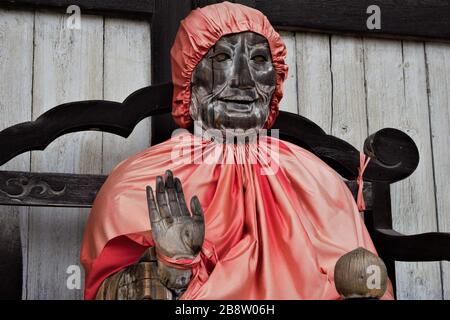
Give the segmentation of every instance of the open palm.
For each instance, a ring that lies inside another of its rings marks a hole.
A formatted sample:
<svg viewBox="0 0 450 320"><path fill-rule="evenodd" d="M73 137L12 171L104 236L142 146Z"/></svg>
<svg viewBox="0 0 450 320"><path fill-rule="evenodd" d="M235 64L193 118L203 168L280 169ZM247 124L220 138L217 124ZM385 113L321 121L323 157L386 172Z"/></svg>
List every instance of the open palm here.
<svg viewBox="0 0 450 320"><path fill-rule="evenodd" d="M190 213L186 204L181 182L178 178L174 178L171 171L167 169L164 179L159 175L156 180L156 201L151 187L147 185L147 199L153 238L155 242L156 250L160 253L171 258L192 258L198 254L203 244L205 232L203 211L197 196L192 197L190 204L192 215Z"/></svg>

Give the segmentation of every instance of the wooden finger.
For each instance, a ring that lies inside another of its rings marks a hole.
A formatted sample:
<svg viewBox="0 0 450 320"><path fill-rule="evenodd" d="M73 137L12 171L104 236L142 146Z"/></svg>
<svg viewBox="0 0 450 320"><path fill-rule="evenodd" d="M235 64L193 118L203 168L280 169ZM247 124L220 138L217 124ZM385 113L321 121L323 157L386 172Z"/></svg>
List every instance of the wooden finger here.
<svg viewBox="0 0 450 320"><path fill-rule="evenodd" d="M182 186L180 179L176 178L175 179L175 189L177 194L178 202L180 206L181 215L184 216L191 216L191 214L190 214L186 203L185 198L183 191Z"/></svg>
<svg viewBox="0 0 450 320"><path fill-rule="evenodd" d="M154 197L152 188L149 186L146 187L147 200L149 215L151 225L152 224L157 222L161 220L161 217L157 207L156 204Z"/></svg>
<svg viewBox="0 0 450 320"><path fill-rule="evenodd" d="M169 170L167 170L165 174L165 189L167 194L169 206L172 217L181 216L181 212L176 193L174 183L173 173Z"/></svg>
<svg viewBox="0 0 450 320"><path fill-rule="evenodd" d="M157 176L156 181L156 195L157 203L161 217L165 219L166 218L171 218L170 209L167 202L167 198L165 190L163 178L161 176Z"/></svg>
<svg viewBox="0 0 450 320"><path fill-rule="evenodd" d="M204 219L204 215L202 207L199 200L197 196L193 196L190 203L191 209L193 216L199 217L200 218L201 216L201 221L205 220Z"/></svg>

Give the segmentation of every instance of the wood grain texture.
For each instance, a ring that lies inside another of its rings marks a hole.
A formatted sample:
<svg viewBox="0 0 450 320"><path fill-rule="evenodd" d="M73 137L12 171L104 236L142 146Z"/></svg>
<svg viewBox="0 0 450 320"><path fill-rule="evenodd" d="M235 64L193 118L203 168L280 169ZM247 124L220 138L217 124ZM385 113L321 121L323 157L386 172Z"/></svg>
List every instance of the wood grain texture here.
<svg viewBox="0 0 450 320"><path fill-rule="evenodd" d="M61 173L46 173L15 171L0 171L0 205L44 207L59 207L90 208L100 188L108 176L102 175L67 174Z"/></svg>
<svg viewBox="0 0 450 320"><path fill-rule="evenodd" d="M280 110L287 111L293 113L298 114L298 106L297 83L297 65L296 44L296 40L295 33L289 32L280 32L280 36L281 36L286 46L287 50L286 64L288 65L288 77L284 83L284 93L283 97L279 106Z"/></svg>
<svg viewBox="0 0 450 320"><path fill-rule="evenodd" d="M296 40L297 70L298 94L298 104L299 114L308 118L320 126L325 132L329 134L331 130L332 104L332 85L330 63L330 37L326 35L317 35L306 33L296 33Z"/></svg>
<svg viewBox="0 0 450 320"><path fill-rule="evenodd" d="M315 31L345 34L361 34L378 37L442 39L446 41L450 40L450 20L448 14L450 7L448 1L436 0L413 1L367 0L354 1L350 0L287 0L275 2L271 0L231 0L231 2L240 3L258 9L266 15L274 26L292 31ZM179 0L175 1L157 0L131 0L127 1L119 0L0 0L0 6L19 8L17 7L46 8L54 10L63 10L70 5L79 5L83 11L101 14L114 14L121 17L128 16L144 18L161 13L160 1L167 7L172 6L170 2L176 4L171 11L176 11L183 7L188 9L224 1L220 0ZM381 16L381 29L370 30L365 23L370 16L367 12L368 7L375 4L380 8Z"/></svg>
<svg viewBox="0 0 450 320"><path fill-rule="evenodd" d="M19 122L31 120L33 44L33 26L34 14L29 12L13 11L7 11L0 9L0 75L1 79L0 92L0 130ZM23 283L26 283L27 272L22 272L22 264L26 271L27 262L25 254L20 262L20 256L13 256L27 251L28 207L16 207L0 206L0 242L7 245L0 249L1 260L0 265L0 271L3 276L0 299L9 292L18 298L22 296L21 292L14 292L12 286L23 277ZM1 170L15 170L28 171L30 167L30 156L28 152L0 167ZM5 257L11 257L10 265L6 263Z"/></svg>
<svg viewBox="0 0 450 320"><path fill-rule="evenodd" d="M429 103L431 130L431 140L433 153L434 175L434 180L436 188L436 200L438 216L438 230L441 232L450 232L450 204L449 200L450 188L450 113L450 45L446 44L442 44L426 43L425 50L426 56L429 96ZM444 299L450 300L450 262L441 262Z"/></svg>
<svg viewBox="0 0 450 320"><path fill-rule="evenodd" d="M407 181L394 185L393 196L394 223L399 230L409 234L428 231L450 231L448 202L449 158L449 49L448 45L426 44L425 52L421 43L402 43L395 41L365 40L331 36L306 34L282 32L289 50L294 46L296 54L287 53L290 72L282 108L289 111L293 106L290 101L297 98L300 113L314 120L325 129L359 147L366 136L367 126L363 122L365 110L358 107L364 96L364 69L367 82L368 131L372 133L381 127L390 126L404 130L418 143L422 159L418 171ZM132 48L140 40L147 38L143 24L130 23L142 33L135 34L122 20L108 19L104 25L101 18L83 19L81 31L64 30L63 18L56 15L37 13L34 85L32 89L33 29L33 13L0 10L0 74L9 80L0 86L0 130L10 125L31 119L31 88L34 92L34 119L45 110L59 103L89 98L120 100L147 79L145 71L138 66L147 62L143 48ZM78 250L86 213L64 209L64 213L50 217L50 209L34 209L30 225L30 267L24 275L28 298L81 298L81 290L66 290L66 260L78 264ZM102 139L98 133L65 136L44 152L33 154L33 171L87 172L92 173L108 172L128 152L133 153L149 137L138 134L134 137L136 144L129 150L105 151L103 161L99 158ZM448 263L442 262L442 275L438 263L417 263L399 264L399 299L422 298L437 299L443 295L449 300L450 274ZM29 170L29 155L24 155L0 169ZM103 71L103 26L105 30L105 44L110 46ZM26 247L27 219L24 213L25 220L22 226ZM2 207L1 211L16 212L14 208ZM293 90L293 78L298 79L297 90ZM13 218L13 226L18 224L15 215L6 215ZM433 191L433 163L436 195ZM362 65L357 61L362 54L364 58ZM108 143L108 137L104 137L104 148ZM100 75L105 72L105 83ZM84 36L78 37L76 32L81 32ZM442 291L440 279L444 279ZM427 101L427 80L429 92Z"/></svg>
<svg viewBox="0 0 450 320"><path fill-rule="evenodd" d="M255 8L263 12L275 27L296 31L308 31L313 30L322 32L360 34L380 37L397 37L430 38L450 40L450 18L448 14L450 7L449 1L433 0L416 1L366 0L353 1L349 0L329 0L325 1L309 0L286 0L282 1L262 0L255 0ZM370 5L379 5L381 16L381 28L372 30L367 28L366 22L370 14L365 13Z"/></svg>
<svg viewBox="0 0 450 320"><path fill-rule="evenodd" d="M94 175L74 174L52 173L31 173L19 171L0 171L0 186L3 187L6 181L10 179L16 180L25 178L27 183L33 180L46 183L51 189L64 190L59 194L49 197L38 193L43 189L37 188L37 190L28 189L30 192L19 198L20 202L17 197L5 197L0 191L0 204L10 204L14 206L21 206L25 205L32 206L61 207L74 207L90 208L95 200L95 197L101 187L106 180L107 175ZM365 181L363 191L367 210L371 210L373 205L373 192L372 183ZM356 200L358 188L356 181L344 181ZM14 188L14 195L21 191L20 188Z"/></svg>
<svg viewBox="0 0 450 320"><path fill-rule="evenodd" d="M367 100L369 132L373 132L384 127L394 127L402 130L410 135L418 145L421 158L418 169L412 176L392 186L391 191L394 228L403 233L412 234L430 231L436 231L436 214L434 198L434 186L431 178L433 175L431 158L430 133L426 88L425 64L423 44L419 43L402 43L398 41L365 39L364 44L367 90ZM397 263L397 293L399 299L442 299L442 293L439 262L429 263Z"/></svg>
<svg viewBox="0 0 450 320"><path fill-rule="evenodd" d="M105 37L104 60L104 99L115 101L122 101L132 92L142 87L150 85L151 70L150 59L150 24L145 21L141 22L110 18L105 18ZM151 122L151 118L145 118L141 123L136 126L132 134L126 139L107 133L103 133L103 150L102 173L107 174L120 162L130 156L141 151L150 146Z"/></svg>
<svg viewBox="0 0 450 320"><path fill-rule="evenodd" d="M77 5L85 13L110 14L118 15L122 17L127 15L134 17L150 18L154 11L154 0L129 0L125 1L121 0L109 0L105 1L101 0L0 0L0 6L7 7L32 9L34 8L38 9L47 8L53 11L65 12L70 5Z"/></svg>
<svg viewBox="0 0 450 320"><path fill-rule="evenodd" d="M36 12L34 40L35 44L33 102L33 119L55 105L76 100L102 99L103 77L103 17L83 16L80 30L70 30L66 28L66 15ZM79 265L79 250L86 220L89 210L85 209L32 208L30 214L28 264L27 299L78 299L82 297L82 289L68 289L66 283L68 277L67 268L72 265ZM31 167L33 172L101 173L101 133L84 132L62 137L53 143L43 152L32 152Z"/></svg>
<svg viewBox="0 0 450 320"><path fill-rule="evenodd" d="M175 1L159 0L155 0L155 14L152 18L152 32L151 36L152 56L152 82L156 84L171 81L171 72L170 51L178 29L180 21L186 17L192 9L194 4L192 0L179 0ZM179 127L175 122L170 114L152 116L152 139L151 144L154 145L166 140L171 136L167 136L167 131L171 133Z"/></svg>
<svg viewBox="0 0 450 320"><path fill-rule="evenodd" d="M87 100L75 101L58 105L45 112L33 121L22 122L0 131L0 165L5 163L17 156L28 151L43 150L54 141L65 134L84 131L99 131L111 133L125 138L129 137L140 121L151 116L165 114L170 114L171 108L173 87L172 82L147 86L130 93L123 102L103 100ZM169 133L167 138L171 137Z"/></svg>
<svg viewBox="0 0 450 320"><path fill-rule="evenodd" d="M363 46L362 39L358 38L337 36L331 36L331 65L333 94L332 99L332 135L336 136L348 142L358 149L362 151L365 138L368 136L367 127L366 100L364 81L364 73Z"/></svg>

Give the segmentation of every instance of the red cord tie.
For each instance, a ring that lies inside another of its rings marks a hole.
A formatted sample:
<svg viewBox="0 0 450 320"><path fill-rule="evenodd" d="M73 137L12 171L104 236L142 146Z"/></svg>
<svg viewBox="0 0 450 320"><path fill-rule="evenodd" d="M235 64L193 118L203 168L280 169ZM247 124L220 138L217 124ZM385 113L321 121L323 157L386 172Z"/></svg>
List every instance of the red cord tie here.
<svg viewBox="0 0 450 320"><path fill-rule="evenodd" d="M201 268L201 262L211 261L214 265L217 261L217 255L214 246L209 242L205 239L201 250L199 254L195 258L191 259L188 258L176 259L166 256L157 251L156 253L158 260L171 267L184 270L192 269L194 274L196 274L198 270L197 269Z"/></svg>
<svg viewBox="0 0 450 320"><path fill-rule="evenodd" d="M360 152L360 165L358 169L358 175L356 179L357 185L358 183L357 204L358 210L361 212L366 210L366 208L363 193L363 188L364 184L363 177L364 172L370 160L370 157L366 156L364 153Z"/></svg>
<svg viewBox="0 0 450 320"><path fill-rule="evenodd" d="M187 258L177 259L171 258L164 255L158 252L156 254L159 261L163 262L166 265L170 267L178 269L187 270L192 268L197 265L200 261L201 260L200 253L194 258L192 259Z"/></svg>

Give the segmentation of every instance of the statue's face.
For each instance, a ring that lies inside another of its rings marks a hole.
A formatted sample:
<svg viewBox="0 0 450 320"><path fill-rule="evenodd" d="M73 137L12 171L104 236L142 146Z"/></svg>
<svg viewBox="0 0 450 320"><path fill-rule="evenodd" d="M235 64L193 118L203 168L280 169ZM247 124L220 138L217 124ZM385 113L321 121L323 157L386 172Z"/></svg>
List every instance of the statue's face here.
<svg viewBox="0 0 450 320"><path fill-rule="evenodd" d="M245 130L262 128L268 117L271 98L276 86L276 72L272 64L270 49L266 39L262 36L252 32L243 32L224 36L212 47L195 68L192 76L190 113L194 121L202 121L202 129L219 129L223 131L231 129L240 129Z"/></svg>

